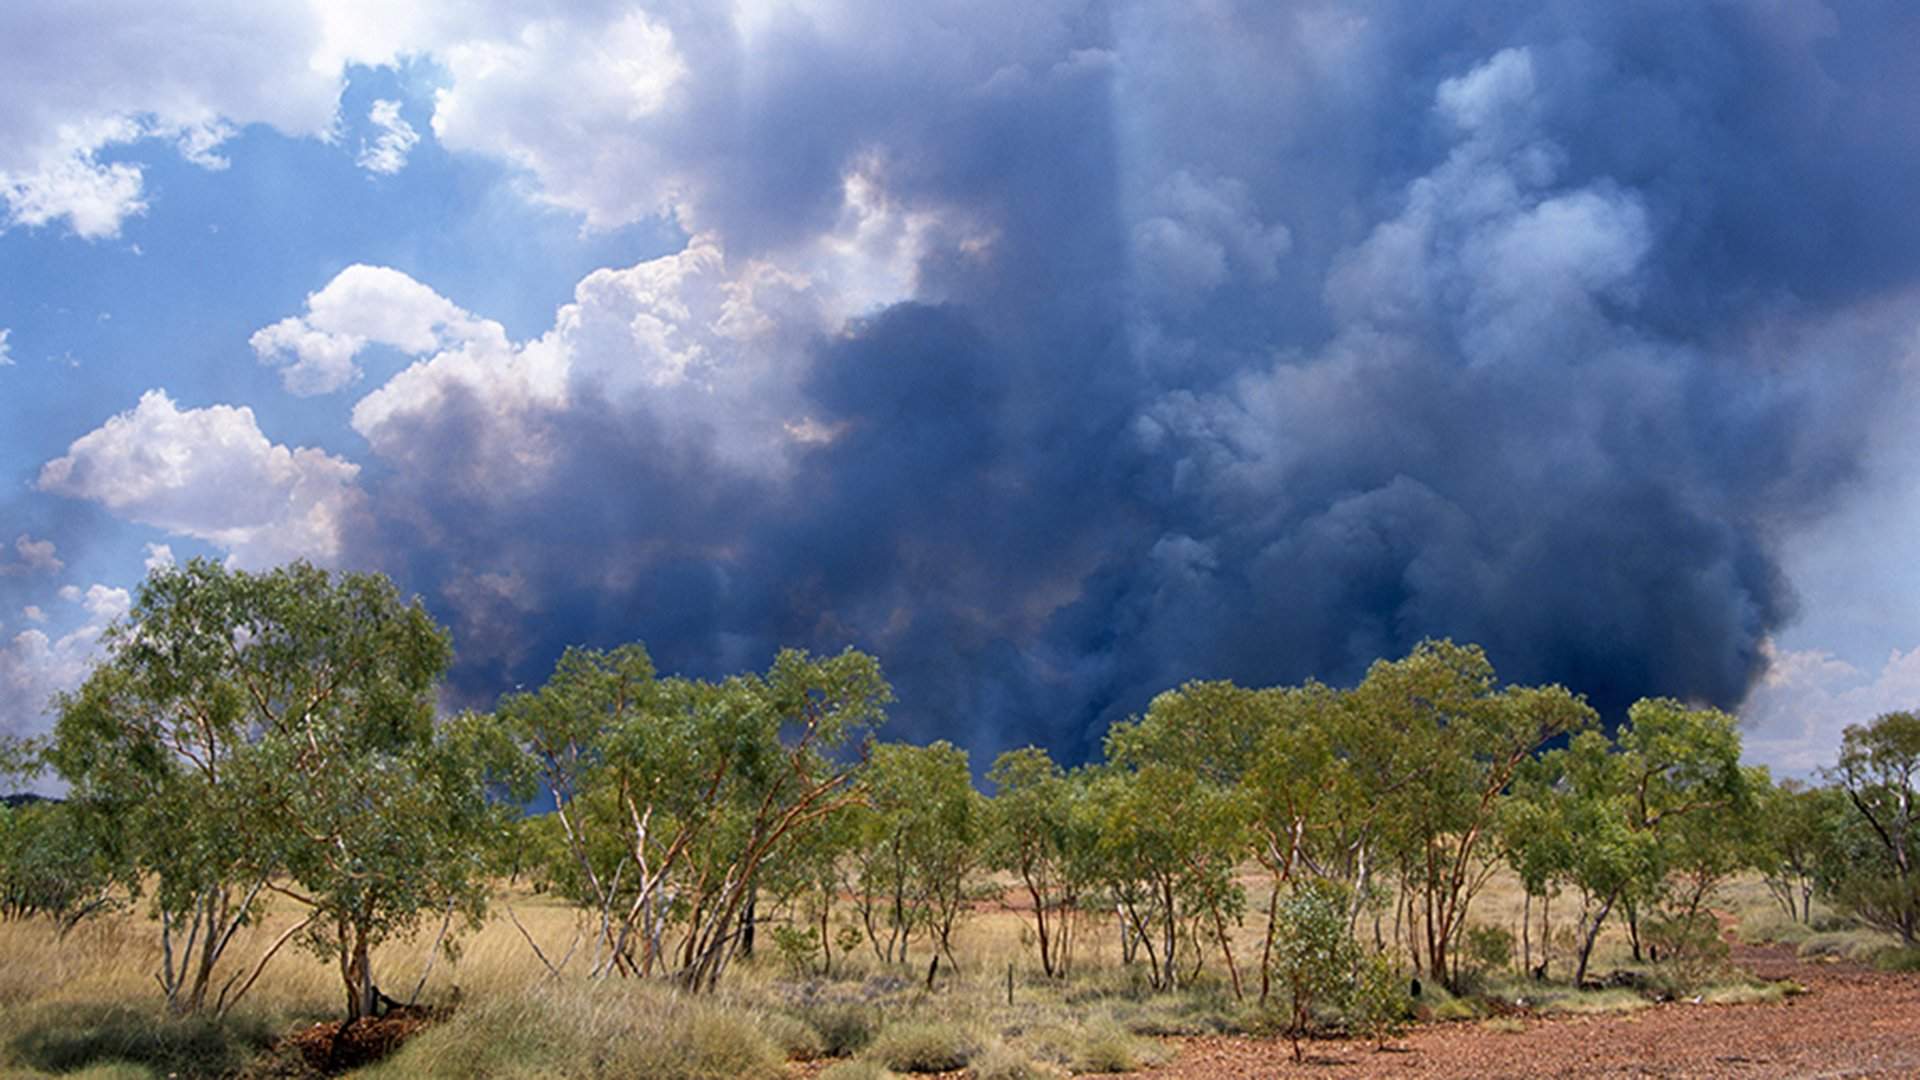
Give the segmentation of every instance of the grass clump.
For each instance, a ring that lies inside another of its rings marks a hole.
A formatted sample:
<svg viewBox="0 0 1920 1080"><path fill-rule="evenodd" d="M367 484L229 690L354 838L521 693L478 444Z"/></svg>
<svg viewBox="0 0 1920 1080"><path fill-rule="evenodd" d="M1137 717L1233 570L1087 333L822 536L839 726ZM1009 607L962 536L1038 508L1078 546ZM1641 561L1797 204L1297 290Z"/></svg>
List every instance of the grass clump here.
<svg viewBox="0 0 1920 1080"><path fill-rule="evenodd" d="M1797 952L1804 959L1821 959L1828 958L1859 961L1869 960L1874 953L1884 948L1888 940L1888 936L1868 929L1855 928L1812 932L1799 945Z"/></svg>
<svg viewBox="0 0 1920 1080"><path fill-rule="evenodd" d="M42 1006L8 1018L10 1060L50 1073L66 1074L85 1069L105 1070L104 1075L144 1075L148 1072L187 1078L224 1076L235 1072L274 1041L270 1024L253 1017L233 1017L222 1023L207 1017L170 1018L158 1008L115 1004Z"/></svg>
<svg viewBox="0 0 1920 1080"><path fill-rule="evenodd" d="M1697 995L1701 1004L1722 1005L1735 1005L1776 1003L1801 990L1796 984L1784 981L1766 982L1738 981L1719 984L1705 988Z"/></svg>
<svg viewBox="0 0 1920 1080"><path fill-rule="evenodd" d="M990 1047L973 1061L970 1072L973 1080L1057 1080L1066 1075L1066 1071L1054 1065L1035 1060L1016 1047L1002 1043Z"/></svg>
<svg viewBox="0 0 1920 1080"><path fill-rule="evenodd" d="M897 1072L916 1073L946 1072L964 1068L981 1049L980 1040L964 1027L954 1022L934 1020L908 1020L890 1024L881 1029L867 1049L866 1056Z"/></svg>
<svg viewBox="0 0 1920 1080"><path fill-rule="evenodd" d="M1622 988L1580 991L1550 997L1540 1003L1539 1012L1548 1013L1578 1015L1631 1012L1650 1007L1654 1003L1634 990Z"/></svg>
<svg viewBox="0 0 1920 1080"><path fill-rule="evenodd" d="M803 1019L782 1012L766 1013L759 1018L760 1031L780 1052L788 1060L810 1061L829 1056L826 1040L822 1033Z"/></svg>
<svg viewBox="0 0 1920 1080"><path fill-rule="evenodd" d="M784 1029L770 1014L721 1001L683 996L661 987L626 984L549 985L532 992L477 1001L407 1043L398 1053L362 1075L372 1078L515 1076L574 1078L650 1077L659 1080L724 1080L779 1077L784 1071L783 1047L767 1031ZM792 1023L783 1027L789 1036L805 1025Z"/></svg>
<svg viewBox="0 0 1920 1080"><path fill-rule="evenodd" d="M1025 1033L1016 1043L1016 1048L1043 1064L1070 1073L1126 1073L1163 1063L1169 1054L1157 1040L1136 1034L1112 1015L1100 1015L1078 1022L1041 1025Z"/></svg>
<svg viewBox="0 0 1920 1080"><path fill-rule="evenodd" d="M819 1037L822 1055L830 1057L846 1057L859 1053L871 1043L880 1025L878 1012L869 1005L854 1001L815 1001L800 1007L797 1014Z"/></svg>

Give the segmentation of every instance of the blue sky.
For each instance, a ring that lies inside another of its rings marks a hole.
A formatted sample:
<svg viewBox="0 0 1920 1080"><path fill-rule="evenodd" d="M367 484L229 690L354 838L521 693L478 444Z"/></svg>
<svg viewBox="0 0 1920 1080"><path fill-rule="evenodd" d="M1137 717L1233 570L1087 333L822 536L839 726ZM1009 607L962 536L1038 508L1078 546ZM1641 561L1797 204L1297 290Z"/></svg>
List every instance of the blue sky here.
<svg viewBox="0 0 1920 1080"><path fill-rule="evenodd" d="M954 738L983 755L1031 740L1084 754L1107 724L1186 678L1344 681L1429 634L1481 641L1508 679L1565 682L1610 710L1650 693L1741 709L1752 758L1798 772L1826 759L1842 725L1920 702L1920 448L1920 231L1908 204L1920 178L1920 20L1900 4L1272 4L751 2L681 5L65 4L27 0L0 13L0 731L44 731L48 697L75 684L148 567L200 555L255 569L293 558L390 573L453 627L460 656L448 702L474 705L545 672L562 646L645 640L666 668L707 675L764 664L780 644L876 651L899 688L899 735Z"/></svg>

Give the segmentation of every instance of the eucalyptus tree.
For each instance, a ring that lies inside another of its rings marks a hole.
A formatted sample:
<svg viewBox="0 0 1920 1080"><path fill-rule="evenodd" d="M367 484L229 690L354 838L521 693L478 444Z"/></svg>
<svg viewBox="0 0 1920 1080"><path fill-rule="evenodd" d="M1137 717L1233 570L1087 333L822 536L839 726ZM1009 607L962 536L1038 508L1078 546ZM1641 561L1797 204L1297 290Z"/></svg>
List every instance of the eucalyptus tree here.
<svg viewBox="0 0 1920 1080"><path fill-rule="evenodd" d="M140 587L128 614L103 635L106 657L76 692L61 699L51 758L129 890L152 888L152 905L162 924L161 986L175 1012L207 1007L216 969L239 928L256 915L263 892L282 894L308 907L307 915L266 950L249 974L231 972L213 999L215 1007L228 1009L280 947L297 934L338 960L350 1017L372 1006L371 948L381 939L411 930L424 910L478 909L477 872L488 816L471 744L448 736L435 721L433 695L452 654L447 633L380 574L334 574L302 562L256 574L197 559L153 573Z"/></svg>
<svg viewBox="0 0 1920 1080"><path fill-rule="evenodd" d="M1005 752L994 761L987 778L995 793L989 805L988 859L991 866L1014 874L1027 892L1042 969L1048 977L1061 978L1069 971L1082 899L1091 879L1092 834L1085 815L1075 811L1085 792L1085 773L1065 773L1044 749L1028 747Z"/></svg>
<svg viewBox="0 0 1920 1080"><path fill-rule="evenodd" d="M1536 856L1582 896L1575 981L1584 982L1598 936L1611 914L1627 900L1658 904L1680 899L1675 913L1690 919L1698 915L1705 890L1699 882L1717 880L1738 862L1737 822L1751 812L1750 775L1739 763L1740 743L1736 720L1717 709L1691 709L1671 699L1644 699L1634 704L1612 741L1593 731L1577 734L1565 749L1548 754L1542 768L1552 782L1530 793L1548 804L1542 812L1557 818L1554 829L1540 833L1550 841ZM1668 890L1682 877L1692 882L1675 893Z"/></svg>
<svg viewBox="0 0 1920 1080"><path fill-rule="evenodd" d="M1405 785L1381 796L1394 807L1385 817L1400 858L1410 928L1416 925L1414 958L1438 979L1450 980L1453 945L1465 927L1469 904L1497 866L1498 850L1490 840L1499 818L1501 803L1521 767L1552 740L1593 725L1596 715L1583 699L1559 686L1498 688L1493 668L1479 647L1429 640L1398 661L1377 661L1352 696L1374 730L1401 740L1405 752L1426 759Z"/></svg>
<svg viewBox="0 0 1920 1080"><path fill-rule="evenodd" d="M1804 924L1812 923L1811 903L1820 882L1825 863L1833 853L1835 839L1845 823L1846 816L1855 812L1840 789L1833 787L1810 787L1792 779L1760 787L1755 793L1758 803L1753 860L1770 894L1791 920Z"/></svg>
<svg viewBox="0 0 1920 1080"><path fill-rule="evenodd" d="M1827 890L1838 905L1873 926L1897 935L1907 947L1920 943L1920 796L1920 713L1903 711L1883 714L1867 725L1851 725L1845 729L1837 763L1828 773L1855 812L1843 817L1821 871Z"/></svg>
<svg viewBox="0 0 1920 1080"><path fill-rule="evenodd" d="M764 675L737 676L718 682L658 677L642 645L608 651L573 649L562 656L551 679L536 691L503 698L495 715L500 728L522 751L516 783L524 795L544 787L562 829L561 865L548 868L563 892L589 913L593 924L592 976L670 974L692 989L711 989L735 951L761 874L821 820L858 802L853 777L865 748L860 735L880 720L891 695L873 658L851 650L827 659L785 649Z"/></svg>
<svg viewBox="0 0 1920 1080"><path fill-rule="evenodd" d="M882 959L905 961L907 943L917 928L926 931L936 951L957 965L951 949L954 927L965 909L967 878L983 863L985 839L984 802L973 787L967 752L941 740L926 747L891 742L874 747L862 780L866 801L864 843L880 856L872 861L873 872L862 877L866 892L878 891L886 900L886 919L890 935ZM869 934L875 933L870 900L867 907Z"/></svg>
<svg viewBox="0 0 1920 1080"><path fill-rule="evenodd" d="M1190 977L1182 970L1182 942L1192 943L1195 973L1203 959L1197 947L1209 935L1220 949L1237 996L1244 991L1228 924L1241 920L1246 897L1233 872L1247 850L1244 800L1236 789L1199 777L1191 768L1158 758L1151 719L1116 724L1106 737L1107 766L1090 784L1085 808L1097 828L1093 862L1100 881L1114 897L1124 933L1147 953L1150 985L1159 990L1175 989Z"/></svg>
<svg viewBox="0 0 1920 1080"><path fill-rule="evenodd" d="M49 919L63 935L85 918L117 907L113 873L87 832L85 822L74 804L43 799L14 806L0 805L0 921L42 917Z"/></svg>

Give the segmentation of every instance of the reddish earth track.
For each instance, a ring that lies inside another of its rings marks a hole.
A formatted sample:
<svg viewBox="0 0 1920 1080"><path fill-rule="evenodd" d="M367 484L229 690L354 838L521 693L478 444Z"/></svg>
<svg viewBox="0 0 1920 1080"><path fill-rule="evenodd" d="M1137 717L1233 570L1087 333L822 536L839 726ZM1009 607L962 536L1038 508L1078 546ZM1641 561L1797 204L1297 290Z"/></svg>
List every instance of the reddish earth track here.
<svg viewBox="0 0 1920 1080"><path fill-rule="evenodd" d="M1207 1080L1230 1077L1683 1077L1920 1077L1920 976L1877 972L1851 964L1807 963L1785 948L1733 946L1734 963L1766 979L1794 979L1808 991L1777 1004L1715 1006L1674 1003L1622 1015L1528 1019L1523 1030L1503 1033L1472 1023L1431 1025L1414 1030L1382 1054L1364 1043L1320 1041L1307 1044L1308 1062L1295 1065L1287 1042L1223 1037L1180 1040L1179 1054L1163 1068L1137 1076Z"/></svg>

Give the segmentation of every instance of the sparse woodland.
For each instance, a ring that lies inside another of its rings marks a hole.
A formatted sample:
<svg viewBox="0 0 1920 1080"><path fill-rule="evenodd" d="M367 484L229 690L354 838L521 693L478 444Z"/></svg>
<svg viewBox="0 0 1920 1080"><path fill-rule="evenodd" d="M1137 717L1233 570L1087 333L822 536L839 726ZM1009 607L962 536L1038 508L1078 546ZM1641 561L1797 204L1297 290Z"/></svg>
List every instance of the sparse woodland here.
<svg viewBox="0 0 1920 1080"><path fill-rule="evenodd" d="M1821 786L1780 783L1743 764L1733 717L1666 699L1641 700L1610 732L1573 689L1503 685L1480 648L1437 640L1375 665L1354 688L1186 683L1107 733L1102 760L1065 768L1038 747L1009 751L984 767L985 793L964 748L883 741L890 690L874 657L782 652L766 671L712 681L660 675L642 645L568 651L543 686L504 697L490 713L438 714L435 695L453 654L449 634L381 577L290 566L256 575L196 561L149 578L86 684L58 702L58 728L44 742L8 744L0 764L13 778L57 774L67 797L0 810L0 916L48 959L32 979L58 982L89 934L151 933L114 1005L205 1034L265 1023L251 997L302 970L305 1003L273 1015L311 1015L319 992L349 1021L427 1002L448 1034L421 1036L408 1069L432 1071L433 1038L512 1040L540 1027L561 1047L554 1074L621 1075L638 1059L568 1057L563 1036L644 1044L657 1075L776 1074L786 1058L857 1056L869 1066L1021 1075L1132 1068L1159 1052L1143 1035L1214 1029L1308 1036L1338 1031L1383 1042L1411 1017L1471 1013L1476 995L1683 994L1726 980L1721 918L1738 894L1802 937L1842 927L1912 951L1920 929L1920 716L1897 712L1850 729ZM44 1023L1 1031L29 1061L50 1036ZM0 979L0 1005L35 1002L45 987ZM484 948L487 970L519 972L478 993L472 951Z"/></svg>

